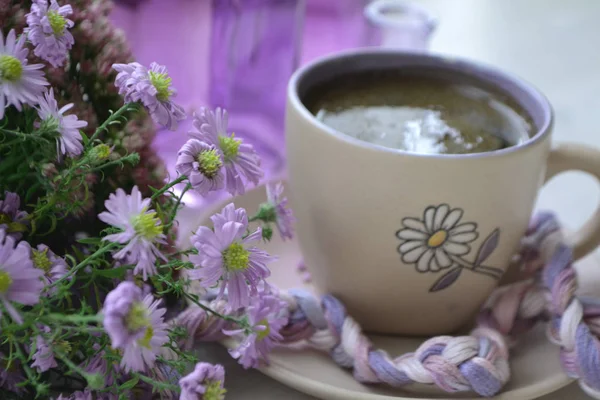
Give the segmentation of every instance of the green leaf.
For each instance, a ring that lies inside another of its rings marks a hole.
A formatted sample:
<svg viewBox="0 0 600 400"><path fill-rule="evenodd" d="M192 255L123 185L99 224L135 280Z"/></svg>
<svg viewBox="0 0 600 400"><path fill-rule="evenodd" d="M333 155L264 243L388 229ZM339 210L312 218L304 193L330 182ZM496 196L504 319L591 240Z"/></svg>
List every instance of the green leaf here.
<svg viewBox="0 0 600 400"><path fill-rule="evenodd" d="M94 244L99 244L101 241L101 239L96 237L92 238L82 238L77 240L78 243L96 245Z"/></svg>
<svg viewBox="0 0 600 400"><path fill-rule="evenodd" d="M133 378L119 386L119 389L126 390L127 390L131 389L135 387L139 381L139 377L135 376Z"/></svg>
<svg viewBox="0 0 600 400"><path fill-rule="evenodd" d="M123 267L112 268L104 270L94 270L94 275L99 276L110 278L115 278L123 276L125 272L130 268L126 266L121 266Z"/></svg>

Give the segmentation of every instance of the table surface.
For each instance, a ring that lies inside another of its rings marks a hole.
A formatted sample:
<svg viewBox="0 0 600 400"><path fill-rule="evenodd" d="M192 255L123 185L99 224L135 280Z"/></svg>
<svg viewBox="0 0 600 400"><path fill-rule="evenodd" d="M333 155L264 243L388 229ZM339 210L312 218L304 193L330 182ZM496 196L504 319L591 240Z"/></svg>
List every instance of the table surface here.
<svg viewBox="0 0 600 400"><path fill-rule="evenodd" d="M597 131L597 116L600 112L600 52L594 50L595 38L600 37L600 0L452 0L421 0L420 2L439 17L440 25L432 40L431 49L435 52L463 56L489 63L518 75L532 83L548 96L556 112L554 142L573 141L600 147L600 135ZM571 229L576 229L591 215L599 200L598 186L592 178L581 173L571 172L550 182L541 193L537 208L556 210L563 224ZM204 350L207 360L224 364L227 371L226 385L228 390L228 399L274 399L302 400L314 398L288 388L256 371L244 371L230 358L225 350L217 345L207 345ZM547 396L542 400L580 400L589 398L573 383L566 388ZM600 272L582 271L587 281L600 288Z"/></svg>

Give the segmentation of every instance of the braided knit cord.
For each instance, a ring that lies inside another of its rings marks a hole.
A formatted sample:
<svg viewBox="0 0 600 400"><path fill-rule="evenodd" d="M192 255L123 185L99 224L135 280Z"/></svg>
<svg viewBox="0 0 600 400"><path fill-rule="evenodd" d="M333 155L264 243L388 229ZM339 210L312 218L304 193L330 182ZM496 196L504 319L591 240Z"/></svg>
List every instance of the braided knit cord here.
<svg viewBox="0 0 600 400"><path fill-rule="evenodd" d="M356 321L348 315L342 303L330 294L318 299L306 291L294 290L279 293L289 306L289 322L280 332L283 337L282 345L297 347L302 344L327 352L339 366L351 369L356 380L368 384L381 384L398 387L413 383L434 385L447 392L475 392L481 396L488 397L498 394L510 378L509 357L509 344L515 343L521 335L540 322L547 322L548 339L560 347L560 361L567 375L578 380L583 389L592 397L600 399L600 299L576 296L577 275L572 265L572 251L564 242L559 225L551 213L539 213L532 221L524 238L518 258L522 269L535 278L499 288L491 295L479 314L476 328L467 336L439 336L428 339L414 351L394 358L383 350L375 349ZM191 341L223 339L221 331L224 326L222 320L205 314L199 307L191 306L177 322L187 327L193 333ZM217 306L224 307L222 300Z"/></svg>

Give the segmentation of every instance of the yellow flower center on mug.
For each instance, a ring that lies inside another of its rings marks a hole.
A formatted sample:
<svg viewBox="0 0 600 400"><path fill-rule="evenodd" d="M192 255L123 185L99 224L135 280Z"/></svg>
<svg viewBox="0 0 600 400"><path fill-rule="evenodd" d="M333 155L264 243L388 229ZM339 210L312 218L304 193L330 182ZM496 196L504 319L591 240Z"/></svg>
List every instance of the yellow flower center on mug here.
<svg viewBox="0 0 600 400"><path fill-rule="evenodd" d="M447 240L448 234L446 230L440 230L431 235L427 242L428 247L429 247L435 248L441 246Z"/></svg>

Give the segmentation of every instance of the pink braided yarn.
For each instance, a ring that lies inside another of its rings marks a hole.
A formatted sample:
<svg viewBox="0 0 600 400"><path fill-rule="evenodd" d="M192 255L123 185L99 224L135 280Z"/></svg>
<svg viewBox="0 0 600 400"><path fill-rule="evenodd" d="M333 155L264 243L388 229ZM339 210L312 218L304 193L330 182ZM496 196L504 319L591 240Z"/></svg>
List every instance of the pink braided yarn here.
<svg viewBox="0 0 600 400"><path fill-rule="evenodd" d="M382 350L375 349L358 324L347 313L341 302L328 294L320 301L306 292L295 290L279 294L289 304L289 322L280 332L283 337L282 345L301 347L308 345L323 351L328 351L335 362L343 367L352 369L355 378L360 382L385 384L396 387L417 382L436 386L447 392L473 391L486 398L499 392L510 377L508 346L516 341L518 337L541 321L548 321L548 337L561 348L561 362L566 373L579 381L585 392L600 399L600 300L578 297L575 292L577 288L576 273L572 266L572 252L564 243L557 221L551 214L544 213L536 216L522 241L522 248L518 257L523 269L534 278L496 289L482 308L475 329L467 336L454 337L444 336L433 337L419 346L416 351L393 358ZM207 317L199 307L192 307L183 313L176 322L186 327L194 340L220 340L223 322L217 318Z"/></svg>

